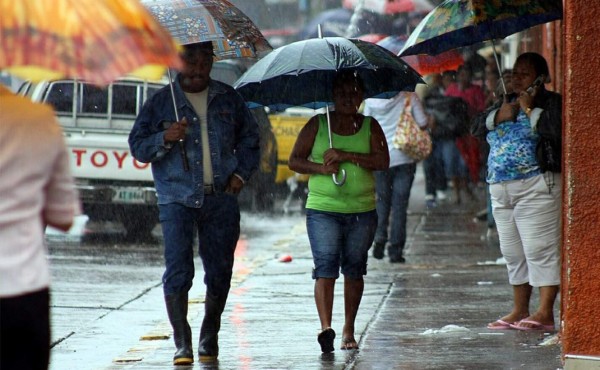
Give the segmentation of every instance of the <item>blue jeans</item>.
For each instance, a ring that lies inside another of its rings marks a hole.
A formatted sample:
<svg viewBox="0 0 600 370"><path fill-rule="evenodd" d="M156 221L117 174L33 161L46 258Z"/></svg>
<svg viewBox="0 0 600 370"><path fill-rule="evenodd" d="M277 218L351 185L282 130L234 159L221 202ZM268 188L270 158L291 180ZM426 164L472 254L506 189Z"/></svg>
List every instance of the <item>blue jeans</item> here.
<svg viewBox="0 0 600 370"><path fill-rule="evenodd" d="M313 279L322 278L339 278L340 266L342 273L345 277L357 279L367 274L368 251L373 241L377 222L377 211L345 214L307 209L306 214L307 230L314 262Z"/></svg>
<svg viewBox="0 0 600 370"><path fill-rule="evenodd" d="M411 189L414 179L416 171L416 163L411 163L392 167L385 171L375 171L377 198L377 204L378 224L374 242L381 244L385 244L389 241L389 248L388 253L390 257L401 257L406 240L406 233L407 211ZM388 240L388 228L390 229Z"/></svg>
<svg viewBox="0 0 600 370"><path fill-rule="evenodd" d="M452 180L454 178L468 178L469 175L467 166L461 154L456 145L456 139L441 139L442 155L445 175L448 180Z"/></svg>
<svg viewBox="0 0 600 370"><path fill-rule="evenodd" d="M234 260L234 253L240 233L240 215L237 197L230 194L219 193L205 196L204 203L201 208L190 208L177 203L163 204L159 205L159 217L163 233L165 246L164 254L166 269L163 275L163 290L166 295L188 292L192 285L194 276L193 245L195 233L197 230L199 243L198 249L204 270L204 282L207 288L207 293L217 296L227 295L229 291Z"/></svg>
<svg viewBox="0 0 600 370"><path fill-rule="evenodd" d="M442 146L440 139L433 139L432 153L423 162L423 166L425 178L425 194L436 196L436 191L440 190L444 191L447 190L447 180L445 176L444 169Z"/></svg>

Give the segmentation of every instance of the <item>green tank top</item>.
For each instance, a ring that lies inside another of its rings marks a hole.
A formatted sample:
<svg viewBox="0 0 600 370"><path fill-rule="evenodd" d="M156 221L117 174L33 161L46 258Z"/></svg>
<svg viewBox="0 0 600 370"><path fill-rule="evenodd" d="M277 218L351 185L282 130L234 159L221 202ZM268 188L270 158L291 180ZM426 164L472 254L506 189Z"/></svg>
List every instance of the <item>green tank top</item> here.
<svg viewBox="0 0 600 370"><path fill-rule="evenodd" d="M345 169L347 175L346 182L341 186L334 184L331 175L311 174L308 183L309 190L306 208L323 211L342 213L357 213L375 210L376 199L375 194L375 181L372 171L360 167L350 162L345 162L340 165L340 170ZM370 117L365 117L361 128L356 134L348 136L333 134L333 147L345 151L365 154L370 153L371 123ZM323 154L329 147L329 140L326 115L319 115L319 126L311 153L311 160L317 163L323 163ZM337 179L342 179L340 174Z"/></svg>

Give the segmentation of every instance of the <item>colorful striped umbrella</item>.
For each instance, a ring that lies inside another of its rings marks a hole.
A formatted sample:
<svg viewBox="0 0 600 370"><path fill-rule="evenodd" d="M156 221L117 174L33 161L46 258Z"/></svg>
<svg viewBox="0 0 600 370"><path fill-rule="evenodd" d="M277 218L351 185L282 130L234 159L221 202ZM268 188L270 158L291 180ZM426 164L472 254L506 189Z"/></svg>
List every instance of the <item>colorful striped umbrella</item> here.
<svg viewBox="0 0 600 370"><path fill-rule="evenodd" d="M485 41L499 39L534 26L562 18L562 0L446 0L425 16L425 17L411 34L400 56L422 54L436 55L444 51Z"/></svg>
<svg viewBox="0 0 600 370"><path fill-rule="evenodd" d="M142 0L143 4L147 7L164 27L168 29L172 36L184 45L212 41L217 59L226 59L248 57L256 57L259 53L271 51L271 46L255 24L243 12L226 0Z"/></svg>
<svg viewBox="0 0 600 370"><path fill-rule="evenodd" d="M176 42L168 33L137 0L0 0L0 68L24 79L36 81L66 77L77 78L99 85L104 85L127 74L133 74L141 78L158 79L164 74L165 67L178 68L182 66Z"/></svg>
<svg viewBox="0 0 600 370"><path fill-rule="evenodd" d="M561 19L563 11L562 0L445 0L425 17L411 34L399 55L403 57L409 55L421 54L436 55L444 51L485 41L491 40L496 63L499 71L501 70L498 57L495 50L494 41L537 25L556 20ZM505 91L504 81L501 76L502 85Z"/></svg>

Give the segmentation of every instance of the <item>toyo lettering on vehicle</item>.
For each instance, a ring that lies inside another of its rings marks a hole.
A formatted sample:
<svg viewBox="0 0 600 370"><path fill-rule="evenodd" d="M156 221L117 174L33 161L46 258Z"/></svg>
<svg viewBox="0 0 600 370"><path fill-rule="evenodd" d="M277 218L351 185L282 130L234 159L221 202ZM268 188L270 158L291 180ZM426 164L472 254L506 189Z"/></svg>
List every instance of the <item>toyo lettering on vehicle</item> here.
<svg viewBox="0 0 600 370"><path fill-rule="evenodd" d="M25 83L18 92L23 95L30 96L32 100L53 105L57 117L64 131L66 144L71 153L71 167L82 202L84 212L91 221L118 221L122 223L130 239L147 239L158 222L158 210L156 204L156 194L149 164L138 162L130 153L127 139L136 117L146 99L166 84L167 80L147 81L126 77L102 88L76 80L65 80L47 81L36 84ZM244 191L253 200L271 193L270 187L275 185L276 152L270 153L268 149L276 150L275 140L266 112L261 108L253 112L261 128L261 144L264 148L261 166ZM231 72L230 63L216 62L212 78L227 81ZM268 199L259 204L265 208L273 205Z"/></svg>

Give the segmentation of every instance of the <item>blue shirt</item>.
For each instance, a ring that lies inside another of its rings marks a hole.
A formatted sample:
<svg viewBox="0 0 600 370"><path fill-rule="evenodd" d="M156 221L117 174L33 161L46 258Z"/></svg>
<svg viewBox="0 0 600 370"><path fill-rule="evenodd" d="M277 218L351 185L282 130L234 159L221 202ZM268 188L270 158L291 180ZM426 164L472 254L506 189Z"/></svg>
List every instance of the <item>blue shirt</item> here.
<svg viewBox="0 0 600 370"><path fill-rule="evenodd" d="M164 146L164 131L176 120L170 86L165 86L147 100L136 120L129 136L129 143L132 154L137 160L146 163L150 162L158 198L158 204L178 203L190 207L201 208L204 198L204 185L199 117L185 96L177 78L174 80L174 88L180 120L187 117L188 127L185 144L190 171L184 171L180 145ZM213 169L213 183L217 192L224 190L231 176L235 173L247 181L258 167L260 154L258 125L241 96L230 86L211 79L208 89L207 114L208 135Z"/></svg>
<svg viewBox="0 0 600 370"><path fill-rule="evenodd" d="M539 137L532 128L529 119L523 111L519 111L515 122L507 121L499 123L494 130L489 131L487 135L487 141L490 145L490 152L488 158L488 169L487 182L491 184L506 181L528 178L537 175L541 173L536 157L536 147Z"/></svg>

